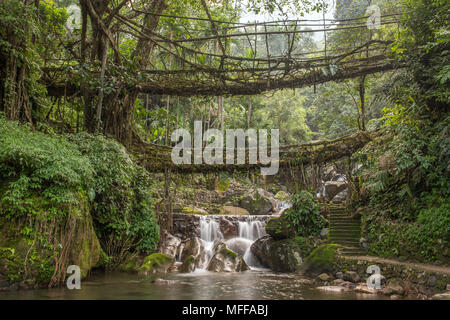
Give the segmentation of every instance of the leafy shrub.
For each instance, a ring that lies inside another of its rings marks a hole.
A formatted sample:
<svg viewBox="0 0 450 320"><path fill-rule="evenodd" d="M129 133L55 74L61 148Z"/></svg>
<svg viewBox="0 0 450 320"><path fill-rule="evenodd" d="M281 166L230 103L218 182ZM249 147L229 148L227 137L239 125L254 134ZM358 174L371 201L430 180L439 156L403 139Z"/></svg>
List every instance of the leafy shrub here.
<svg viewBox="0 0 450 320"><path fill-rule="evenodd" d="M310 193L303 190L293 195L292 200L292 207L285 212L284 215L286 219L294 228L297 232L298 235L302 235L306 236L311 235L315 235L319 234L324 225L324 217L319 214L319 206L314 196Z"/></svg>
<svg viewBox="0 0 450 320"><path fill-rule="evenodd" d="M136 165L130 158L124 147L112 140L99 136L94 136L83 133L66 137L33 132L26 126L7 120L0 115L0 216L8 219L40 216L45 219L78 214L73 209L83 205L84 199L88 198L90 202L90 209L97 235L108 256L117 257L130 249L145 253L154 251L159 241L159 230L153 208L153 201L149 175L143 168Z"/></svg>

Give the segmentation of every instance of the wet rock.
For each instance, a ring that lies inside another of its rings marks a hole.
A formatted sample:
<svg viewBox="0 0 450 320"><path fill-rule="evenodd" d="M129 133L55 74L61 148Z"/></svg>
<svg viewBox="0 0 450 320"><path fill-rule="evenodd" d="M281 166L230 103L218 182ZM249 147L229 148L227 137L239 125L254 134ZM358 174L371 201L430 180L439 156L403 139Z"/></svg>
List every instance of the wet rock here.
<svg viewBox="0 0 450 320"><path fill-rule="evenodd" d="M389 280L386 286L382 289L382 293L385 295L389 295L389 296L394 294L403 296L405 293L405 291L399 280L395 279L390 279L392 280Z"/></svg>
<svg viewBox="0 0 450 320"><path fill-rule="evenodd" d="M338 286L322 286L315 288L322 291L333 292L344 292L349 290L349 289L344 287Z"/></svg>
<svg viewBox="0 0 450 320"><path fill-rule="evenodd" d="M181 239L172 235L166 231L165 230L163 238L165 240L161 246L161 253L165 254L171 257L172 259L175 258L178 251L178 247L179 247L181 243Z"/></svg>
<svg viewBox="0 0 450 320"><path fill-rule="evenodd" d="M299 271L303 261L302 258L302 251L299 245L292 239L275 240L271 237L267 235L254 242L251 247L251 251L263 265L275 271L282 272L292 272Z"/></svg>
<svg viewBox="0 0 450 320"><path fill-rule="evenodd" d="M202 241L198 237L194 237L185 244L182 254L181 258L182 264L181 268L180 268L182 272L191 272L195 270L195 268L202 268L207 263L206 259L205 250Z"/></svg>
<svg viewBox="0 0 450 320"><path fill-rule="evenodd" d="M336 272L335 277L338 279L343 279L343 272Z"/></svg>
<svg viewBox="0 0 450 320"><path fill-rule="evenodd" d="M354 289L355 292L367 294L376 294L379 292L375 289L369 289L365 283L360 283L362 284L357 285Z"/></svg>
<svg viewBox="0 0 450 320"><path fill-rule="evenodd" d="M219 208L219 214L226 215L250 215L249 211L248 211L244 208L237 207L231 206L223 206Z"/></svg>
<svg viewBox="0 0 450 320"><path fill-rule="evenodd" d="M253 215L265 215L269 214L274 211L275 211L276 207L276 200L273 195L269 192L261 188L254 190L250 190L244 197L239 200L239 206L249 211Z"/></svg>
<svg viewBox="0 0 450 320"><path fill-rule="evenodd" d="M225 243L220 240L215 240L213 247L214 254L211 259L207 268L209 271L218 272L239 272L249 270L249 268L241 256L227 247Z"/></svg>
<svg viewBox="0 0 450 320"><path fill-rule="evenodd" d="M449 291L442 293L433 295L432 298L432 300L450 300L450 291Z"/></svg>
<svg viewBox="0 0 450 320"><path fill-rule="evenodd" d="M155 253L146 257L140 267L136 268L138 272L143 274L156 273L167 273L171 267L173 263L173 258L162 253Z"/></svg>
<svg viewBox="0 0 450 320"><path fill-rule="evenodd" d="M391 295L390 298L392 300L400 300L402 297L398 295Z"/></svg>
<svg viewBox="0 0 450 320"><path fill-rule="evenodd" d="M223 235L225 239L228 239L236 237L238 233L238 229L237 225L226 219L220 219L219 226L220 226L220 230Z"/></svg>
<svg viewBox="0 0 450 320"><path fill-rule="evenodd" d="M354 283L356 283L360 281L360 277L357 272L351 271L347 271L349 272L345 272L343 276L343 280L348 281Z"/></svg>

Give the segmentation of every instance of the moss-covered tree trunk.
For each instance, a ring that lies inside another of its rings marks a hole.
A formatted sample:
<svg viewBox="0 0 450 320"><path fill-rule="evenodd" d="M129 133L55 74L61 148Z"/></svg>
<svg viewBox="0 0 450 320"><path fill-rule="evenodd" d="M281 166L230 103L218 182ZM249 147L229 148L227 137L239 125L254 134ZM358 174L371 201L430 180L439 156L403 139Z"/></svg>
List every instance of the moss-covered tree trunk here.
<svg viewBox="0 0 450 320"><path fill-rule="evenodd" d="M33 79L32 73L36 72L33 68L30 63L32 56L33 37L30 31L35 17L36 12L31 5L32 1L0 1L0 92L0 109L9 120L24 120L33 123L33 119L32 110L34 105L33 96L33 90L37 89L30 85Z"/></svg>

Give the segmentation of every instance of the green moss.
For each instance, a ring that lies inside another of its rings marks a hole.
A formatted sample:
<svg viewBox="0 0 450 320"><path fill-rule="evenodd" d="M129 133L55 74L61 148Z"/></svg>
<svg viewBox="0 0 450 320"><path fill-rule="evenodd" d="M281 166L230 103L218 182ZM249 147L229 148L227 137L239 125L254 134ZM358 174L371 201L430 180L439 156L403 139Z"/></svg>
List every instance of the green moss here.
<svg viewBox="0 0 450 320"><path fill-rule="evenodd" d="M217 187L219 192L223 193L225 192L229 189L230 185L230 180L228 179L223 179L225 180L220 179L217 183Z"/></svg>
<svg viewBox="0 0 450 320"><path fill-rule="evenodd" d="M172 262L172 258L162 253L155 253L150 255L145 258L142 264L137 270L140 271L154 271L162 266Z"/></svg>
<svg viewBox="0 0 450 320"><path fill-rule="evenodd" d="M302 266L302 271L313 274L318 274L326 272L333 272L333 266L337 249L341 247L340 245L332 244L323 244L312 251L310 255L306 258Z"/></svg>
<svg viewBox="0 0 450 320"><path fill-rule="evenodd" d="M228 256L234 259L235 257L236 259L237 255L234 251L227 249L226 248L226 252L227 256Z"/></svg>
<svg viewBox="0 0 450 320"><path fill-rule="evenodd" d="M193 207L187 206L189 207L184 207L180 210L184 213L189 214L208 215L208 211L207 213L205 210Z"/></svg>
<svg viewBox="0 0 450 320"><path fill-rule="evenodd" d="M191 255L186 259L185 263L187 264L191 264L195 262L195 258Z"/></svg>

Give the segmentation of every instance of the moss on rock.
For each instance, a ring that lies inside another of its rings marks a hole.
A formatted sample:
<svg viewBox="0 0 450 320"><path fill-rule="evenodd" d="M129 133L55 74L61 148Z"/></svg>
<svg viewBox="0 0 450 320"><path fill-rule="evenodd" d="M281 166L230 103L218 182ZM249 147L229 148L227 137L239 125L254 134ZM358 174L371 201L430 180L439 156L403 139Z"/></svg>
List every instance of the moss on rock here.
<svg viewBox="0 0 450 320"><path fill-rule="evenodd" d="M280 240L288 238L294 238L297 234L295 230L291 225L284 215L280 216L282 217L277 218L273 218L268 221L265 228L267 233L272 236L275 240Z"/></svg>
<svg viewBox="0 0 450 320"><path fill-rule="evenodd" d="M318 247L312 251L310 255L306 258L302 266L301 270L306 273L317 275L323 273L328 273L333 272L334 266L333 268L336 252L341 246L334 244L323 244Z"/></svg>
<svg viewBox="0 0 450 320"><path fill-rule="evenodd" d="M162 253L153 253L145 258L141 266L137 268L137 271L149 273L166 272L172 264L173 263L173 259L167 255Z"/></svg>

